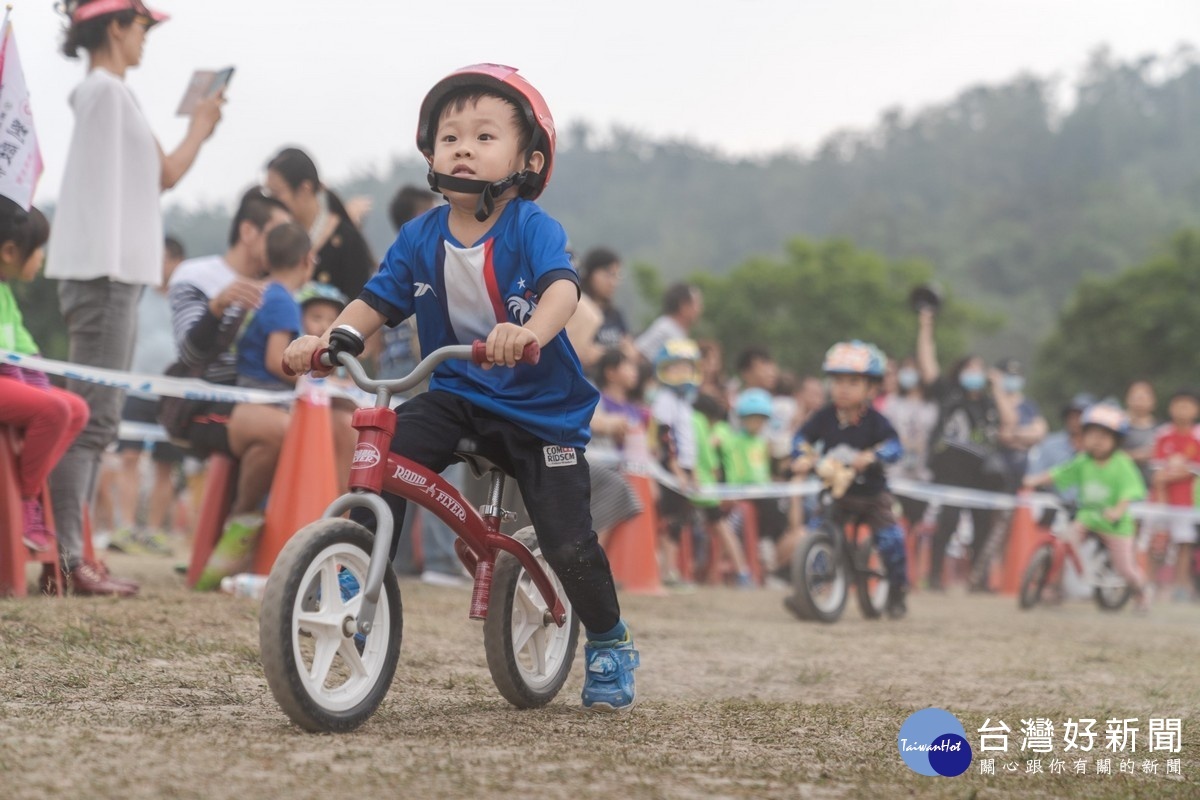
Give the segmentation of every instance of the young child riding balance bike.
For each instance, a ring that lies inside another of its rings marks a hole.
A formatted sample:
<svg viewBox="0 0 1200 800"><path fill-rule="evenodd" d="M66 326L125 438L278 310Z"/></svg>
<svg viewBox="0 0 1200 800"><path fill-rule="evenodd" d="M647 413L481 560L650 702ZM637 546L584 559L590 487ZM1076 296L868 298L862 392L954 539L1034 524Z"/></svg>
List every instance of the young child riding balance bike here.
<svg viewBox="0 0 1200 800"><path fill-rule="evenodd" d="M331 346L360 355L363 342L386 324L396 326L415 313L421 352L484 339L488 364L449 360L437 367L428 390L399 406L393 452L439 473L453 462L456 444L465 436L478 441L481 454L515 476L537 533L539 544L586 630L586 674L581 700L587 709L622 710L632 707L638 654L620 611L610 566L593 530L589 509L590 481L584 450L590 439L589 422L598 398L563 330L576 308L580 290L562 226L533 202L548 184L554 164L555 127L548 107L540 93L511 67L483 63L458 70L434 85L421 104L416 144L429 165L429 184L449 201L404 225L377 273L322 337L304 336L287 347L284 361L296 372L310 371L314 354ZM386 495L398 525L404 514L405 500ZM530 344L541 347L540 361L522 364L522 354ZM350 518L370 526L370 514L356 508Z"/></svg>
<svg viewBox="0 0 1200 800"><path fill-rule="evenodd" d="M1079 508L1073 527L1074 544L1077 548L1083 541L1085 530L1100 536L1109 553L1114 570L1123 577L1134 591L1139 612L1147 612L1150 602L1150 587L1137 564L1134 551L1134 523L1129 511L1129 504L1146 497L1145 483L1133 459L1118 448L1129 429L1128 418L1122 410L1114 405L1102 403L1089 407L1082 416L1082 451L1070 461L1043 473L1026 477L1023 484L1029 489L1052 484L1059 490L1077 486L1079 492Z"/></svg>
<svg viewBox="0 0 1200 800"><path fill-rule="evenodd" d="M856 340L836 344L828 350L823 363L823 372L832 378L831 402L812 416L797 433L794 444L793 474L804 475L818 467L816 453L847 447L856 453L850 465L854 473L845 486L834 486L832 492L834 505L839 511L862 519L870 528L888 579L886 611L890 618L897 619L906 615L907 565L904 535L895 518L892 499L882 465L896 462L903 453L898 435L886 418L872 407L871 401L884 376L886 357L876 346Z"/></svg>

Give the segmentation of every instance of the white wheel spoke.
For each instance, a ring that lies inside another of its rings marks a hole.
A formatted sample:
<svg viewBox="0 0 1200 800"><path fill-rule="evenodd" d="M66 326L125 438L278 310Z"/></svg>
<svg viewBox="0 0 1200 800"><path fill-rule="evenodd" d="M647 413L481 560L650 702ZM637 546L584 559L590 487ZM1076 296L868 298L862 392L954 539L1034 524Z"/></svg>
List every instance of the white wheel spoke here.
<svg viewBox="0 0 1200 800"><path fill-rule="evenodd" d="M526 621L518 627L515 627L513 635L513 647L514 653L518 654L523 652L533 636L541 627L541 625Z"/></svg>
<svg viewBox="0 0 1200 800"><path fill-rule="evenodd" d="M330 614L315 612L306 612L297 615L296 621L299 628L310 633L316 637L340 634L341 619Z"/></svg>
<svg viewBox="0 0 1200 800"><path fill-rule="evenodd" d="M357 620L358 615L362 604L363 594L361 591L343 604L341 612L338 616L341 620L348 616Z"/></svg>
<svg viewBox="0 0 1200 800"><path fill-rule="evenodd" d="M325 561L321 566L320 576L323 610L334 613L340 612L342 606L340 586L338 578L336 562L331 558Z"/></svg>
<svg viewBox="0 0 1200 800"><path fill-rule="evenodd" d="M534 585L517 584L516 599L521 605L530 622L541 622L546 608L540 593Z"/></svg>
<svg viewBox="0 0 1200 800"><path fill-rule="evenodd" d="M325 635L317 637L315 651L309 674L310 683L319 689L323 687L331 669L334 658L338 652L342 640L340 636Z"/></svg>
<svg viewBox="0 0 1200 800"><path fill-rule="evenodd" d="M356 680L367 676L367 671L363 663L362 657L358 651L353 638L343 638L337 651L340 656L351 672L351 679Z"/></svg>
<svg viewBox="0 0 1200 800"><path fill-rule="evenodd" d="M547 670L547 636L545 627L540 627L530 638L530 649L533 660L534 674L540 677L545 677Z"/></svg>

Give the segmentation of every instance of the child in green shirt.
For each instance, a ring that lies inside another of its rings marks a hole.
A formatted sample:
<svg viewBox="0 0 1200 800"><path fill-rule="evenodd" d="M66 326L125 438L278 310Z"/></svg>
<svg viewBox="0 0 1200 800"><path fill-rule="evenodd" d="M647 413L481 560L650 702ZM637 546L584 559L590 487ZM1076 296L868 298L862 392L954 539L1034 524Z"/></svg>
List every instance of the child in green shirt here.
<svg viewBox="0 0 1200 800"><path fill-rule="evenodd" d="M729 443L734 434L726 419L727 407L723 401L711 394L700 394L695 401L693 415L696 445L696 461L694 476L698 487L714 486L727 481L729 461ZM753 584L744 552L731 524L732 503L713 500L694 499L693 503L704 518L706 534L718 542L736 570L736 582L739 588L752 588Z"/></svg>
<svg viewBox="0 0 1200 800"><path fill-rule="evenodd" d="M1100 536L1109 552L1114 568L1136 592L1138 610L1147 611L1150 602L1149 587L1137 564L1134 553L1134 523L1129 511L1130 504L1145 497L1146 487L1140 471L1130 456L1118 449L1130 425L1124 412L1111 404L1097 404L1086 410L1082 418L1082 451L1070 461L1041 474L1027 477L1024 484L1030 488L1053 484L1059 490L1074 487L1078 489L1079 503L1073 533L1077 546L1087 530Z"/></svg>

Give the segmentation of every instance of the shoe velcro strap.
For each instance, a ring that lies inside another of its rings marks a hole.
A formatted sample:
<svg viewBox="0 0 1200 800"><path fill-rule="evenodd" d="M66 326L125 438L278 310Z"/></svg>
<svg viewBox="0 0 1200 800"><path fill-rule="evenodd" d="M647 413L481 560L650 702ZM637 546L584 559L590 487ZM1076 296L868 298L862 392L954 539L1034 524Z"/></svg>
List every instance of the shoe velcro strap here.
<svg viewBox="0 0 1200 800"><path fill-rule="evenodd" d="M588 671L605 677L613 677L619 672L636 669L640 664L640 659L638 651L632 648L619 649L615 648L608 648L601 650L594 650L589 653L588 664Z"/></svg>

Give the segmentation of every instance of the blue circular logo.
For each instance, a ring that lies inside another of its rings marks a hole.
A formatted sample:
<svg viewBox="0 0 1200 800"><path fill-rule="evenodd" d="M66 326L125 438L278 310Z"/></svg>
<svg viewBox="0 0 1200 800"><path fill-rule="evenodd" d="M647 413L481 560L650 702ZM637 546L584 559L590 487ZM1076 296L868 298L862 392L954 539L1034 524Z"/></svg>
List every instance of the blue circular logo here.
<svg viewBox="0 0 1200 800"><path fill-rule="evenodd" d="M963 726L953 714L938 708L927 708L910 715L901 727L897 742L900 754L905 764L916 773L932 777L952 777L960 775L969 768L973 754Z"/></svg>

